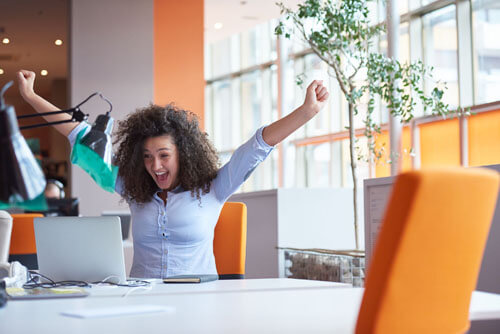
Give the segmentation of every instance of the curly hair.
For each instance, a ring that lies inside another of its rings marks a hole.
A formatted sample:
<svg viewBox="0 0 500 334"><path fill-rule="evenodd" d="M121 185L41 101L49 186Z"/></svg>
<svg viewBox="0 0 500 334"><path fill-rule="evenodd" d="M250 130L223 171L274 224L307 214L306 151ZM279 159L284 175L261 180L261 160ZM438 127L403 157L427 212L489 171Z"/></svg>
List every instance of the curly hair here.
<svg viewBox="0 0 500 334"><path fill-rule="evenodd" d="M216 177L219 166L219 159L216 151L209 139L207 134L200 130L198 120L194 113L177 108L172 103L164 107L152 105L129 114L125 120L119 122L114 143L119 145L115 159L115 163L119 168L119 175L123 181L124 189L122 196L128 201L134 201L138 203L145 203L151 200L158 187L153 179L146 170L143 159L143 146L146 139L159 136L168 135L172 137L177 148L179 159L179 171L178 178L183 189L191 191L191 195L201 199L201 194L209 193L211 181Z"/></svg>

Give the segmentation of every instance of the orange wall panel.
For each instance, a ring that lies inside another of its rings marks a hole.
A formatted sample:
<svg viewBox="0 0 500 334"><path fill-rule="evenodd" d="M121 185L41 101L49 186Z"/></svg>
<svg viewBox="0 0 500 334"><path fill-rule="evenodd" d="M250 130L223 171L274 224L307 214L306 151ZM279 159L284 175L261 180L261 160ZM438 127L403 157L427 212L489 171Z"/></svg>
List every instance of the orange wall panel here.
<svg viewBox="0 0 500 334"><path fill-rule="evenodd" d="M375 162L375 177L381 177L390 176L390 163L388 163L388 152L390 144L389 141L389 135L387 131L383 131L382 133L377 136L375 140L377 149L384 147L385 152L383 156L380 160ZM403 160L402 165L402 171L407 171L412 169L411 156L410 157L411 147L411 134L410 127L407 126L403 128L402 137L402 156Z"/></svg>
<svg viewBox="0 0 500 334"><path fill-rule="evenodd" d="M460 166L460 153L459 130L459 124L457 119L454 119L419 125L420 135L421 167L438 166Z"/></svg>
<svg viewBox="0 0 500 334"><path fill-rule="evenodd" d="M153 63L154 89L154 103L161 105L173 102L180 107L191 111L198 115L203 130L204 102L204 71L203 67L204 45L204 0L173 1L169 0L154 0L154 59Z"/></svg>
<svg viewBox="0 0 500 334"><path fill-rule="evenodd" d="M469 159L469 165L474 166L494 164L500 163L500 110L489 112L487 112L471 116L468 120L468 137Z"/></svg>

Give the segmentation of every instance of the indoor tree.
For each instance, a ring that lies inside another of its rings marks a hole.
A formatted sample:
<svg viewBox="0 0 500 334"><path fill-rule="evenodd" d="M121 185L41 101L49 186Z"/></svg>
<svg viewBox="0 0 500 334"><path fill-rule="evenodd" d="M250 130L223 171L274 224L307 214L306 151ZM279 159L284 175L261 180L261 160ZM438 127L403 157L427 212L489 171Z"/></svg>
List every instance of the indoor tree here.
<svg viewBox="0 0 500 334"><path fill-rule="evenodd" d="M364 134L367 139L369 152L377 159L382 158L382 149L375 147L375 135L381 132L381 128L373 119L377 98L390 112L404 123L411 121L418 104L426 110L430 110L432 114L445 115L450 113L448 106L442 100L444 86L439 88L438 83L427 95L423 89L423 81L431 76L432 68L428 68L420 61L405 63L392 59L377 51L373 45L385 32L385 23L375 24L370 21L368 3L377 0L307 0L294 11L286 7L281 3L276 3L281 9L282 19L275 29L275 33L289 38L296 33L320 59L328 65L329 74L335 78L348 104L348 123L350 158L353 186L355 248L359 250L357 202L358 183L357 178L357 162L360 158L356 151L354 119L363 107L366 111L363 122L365 126ZM392 162L399 157L391 156Z"/></svg>

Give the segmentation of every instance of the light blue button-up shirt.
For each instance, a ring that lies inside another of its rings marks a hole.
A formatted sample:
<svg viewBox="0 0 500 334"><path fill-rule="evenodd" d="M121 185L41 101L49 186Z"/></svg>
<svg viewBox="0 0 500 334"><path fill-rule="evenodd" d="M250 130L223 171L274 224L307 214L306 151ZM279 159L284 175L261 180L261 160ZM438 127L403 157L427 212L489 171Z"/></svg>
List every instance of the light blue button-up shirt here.
<svg viewBox="0 0 500 334"><path fill-rule="evenodd" d="M209 193L201 195L201 202L196 197L192 197L190 191L186 191L180 187L168 192L166 205L156 192L150 202L139 204L132 201L128 202L131 212L134 255L130 276L141 278L161 278L184 274L217 274L213 249L214 230L223 205L230 195L237 190L257 166L261 162L269 155L273 148L264 141L262 137L263 126L256 133L252 138L238 148L233 154L230 160L218 172L217 176L212 182ZM69 134L68 139L73 147L78 133L83 130L90 131L90 126L86 123L81 123ZM118 194L123 194L123 184L119 175L114 189Z"/></svg>

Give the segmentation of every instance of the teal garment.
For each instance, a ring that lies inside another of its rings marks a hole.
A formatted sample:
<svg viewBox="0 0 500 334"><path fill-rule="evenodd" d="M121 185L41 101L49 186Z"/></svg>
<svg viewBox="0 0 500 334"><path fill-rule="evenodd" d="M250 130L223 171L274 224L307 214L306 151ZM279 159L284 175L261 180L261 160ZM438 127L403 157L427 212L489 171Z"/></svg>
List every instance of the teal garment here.
<svg viewBox="0 0 500 334"><path fill-rule="evenodd" d="M0 201L0 210L10 209L11 208L16 208L31 211L47 211L48 209L47 203L43 192L38 196L31 200L23 201L21 197L11 196L11 197L8 203Z"/></svg>
<svg viewBox="0 0 500 334"><path fill-rule="evenodd" d="M92 178L100 187L109 192L114 193L116 181L118 173L118 167L113 165L109 165L105 163L100 156L88 147L81 144L81 140L88 130L85 128L78 133L78 134L71 153L71 162L79 166L92 177Z"/></svg>

